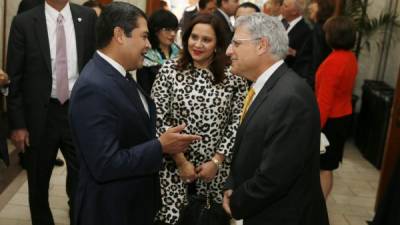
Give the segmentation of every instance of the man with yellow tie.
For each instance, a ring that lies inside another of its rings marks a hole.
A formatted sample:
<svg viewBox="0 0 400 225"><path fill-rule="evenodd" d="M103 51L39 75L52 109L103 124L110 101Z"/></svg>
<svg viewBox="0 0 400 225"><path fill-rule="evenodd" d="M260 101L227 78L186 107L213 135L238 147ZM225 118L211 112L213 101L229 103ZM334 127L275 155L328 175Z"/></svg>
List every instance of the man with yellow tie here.
<svg viewBox="0 0 400 225"><path fill-rule="evenodd" d="M240 125L236 137L230 175L226 183L223 203L224 209L236 219L243 219L243 225L291 225L306 224L324 225L329 224L325 203L321 189L319 177L319 152L320 130L318 109L314 95L305 82L286 65L283 60L288 49L288 38L283 26L279 20L259 13L237 19L235 33L231 43L227 50L227 55L232 59L232 73L238 74L253 82L245 101Z"/></svg>

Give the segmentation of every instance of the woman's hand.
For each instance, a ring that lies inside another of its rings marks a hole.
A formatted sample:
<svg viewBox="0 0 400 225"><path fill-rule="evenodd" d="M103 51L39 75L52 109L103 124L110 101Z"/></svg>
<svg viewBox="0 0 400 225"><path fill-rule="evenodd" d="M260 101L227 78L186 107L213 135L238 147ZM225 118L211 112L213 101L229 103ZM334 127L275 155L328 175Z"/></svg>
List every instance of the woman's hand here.
<svg viewBox="0 0 400 225"><path fill-rule="evenodd" d="M215 177L218 171L218 167L215 163L211 161L207 161L196 168L196 172L198 173L198 177L201 179L206 182L211 182Z"/></svg>
<svg viewBox="0 0 400 225"><path fill-rule="evenodd" d="M177 166L180 178L186 183L190 183L197 179L197 173L196 173L194 165L190 162L188 161L186 161Z"/></svg>

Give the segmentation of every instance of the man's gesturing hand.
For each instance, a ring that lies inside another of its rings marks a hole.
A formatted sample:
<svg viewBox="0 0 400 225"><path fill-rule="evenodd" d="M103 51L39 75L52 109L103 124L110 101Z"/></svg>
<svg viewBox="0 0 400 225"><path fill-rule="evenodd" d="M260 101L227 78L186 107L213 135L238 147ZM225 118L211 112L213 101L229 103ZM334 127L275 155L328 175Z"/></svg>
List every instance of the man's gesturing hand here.
<svg viewBox="0 0 400 225"><path fill-rule="evenodd" d="M159 139L160 142L162 147L163 153L170 154L174 154L186 151L190 144L194 141L201 140L201 137L197 135L183 134L179 133L186 127L186 124L181 124L181 125L174 127L168 129L165 133L161 134L160 138Z"/></svg>

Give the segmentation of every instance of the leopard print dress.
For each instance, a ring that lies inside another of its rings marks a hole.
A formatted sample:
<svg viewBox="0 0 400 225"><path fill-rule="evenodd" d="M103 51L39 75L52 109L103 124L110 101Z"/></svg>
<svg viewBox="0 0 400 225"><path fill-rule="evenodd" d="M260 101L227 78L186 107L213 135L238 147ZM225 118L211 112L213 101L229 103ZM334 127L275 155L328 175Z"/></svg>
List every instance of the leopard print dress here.
<svg viewBox="0 0 400 225"><path fill-rule="evenodd" d="M157 106L157 135L165 132L167 128L183 123L187 125L184 132L202 136L202 140L191 145L185 154L186 158L196 167L210 160L216 152L223 154L225 159L214 180L208 185L201 181L196 180L196 189L198 194L208 194L218 203L222 203L222 189L229 172L232 155L232 149L237 129L239 125L240 115L247 89L247 84L245 80L230 73L228 69L225 70L226 77L220 84L212 84L213 74L207 69L194 68L181 71L176 70L177 60L170 60L165 63L160 70L153 85L152 96ZM180 178L175 162L170 157L166 156L163 161L160 178L162 201L162 207L157 216L157 220L170 224L175 224L179 217L179 212L186 200L187 185Z"/></svg>

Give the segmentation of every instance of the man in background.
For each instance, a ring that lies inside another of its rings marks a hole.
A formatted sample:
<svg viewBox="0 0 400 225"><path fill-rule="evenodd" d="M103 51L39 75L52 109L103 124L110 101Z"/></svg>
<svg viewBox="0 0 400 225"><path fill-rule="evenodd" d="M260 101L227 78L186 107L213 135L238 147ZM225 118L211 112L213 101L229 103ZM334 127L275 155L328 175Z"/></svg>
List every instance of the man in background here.
<svg viewBox="0 0 400 225"><path fill-rule="evenodd" d="M235 15L236 11L239 6L239 0L216 0L217 6L218 7L214 14L215 15L221 19L224 29L222 33L224 33L225 43L229 44L231 41L233 34L234 29L232 24L231 21L231 17ZM225 46L225 50L227 47L229 46Z"/></svg>
<svg viewBox="0 0 400 225"><path fill-rule="evenodd" d="M48 198L49 183L57 153L60 149L66 161L67 167L67 174L66 189L69 200L69 206L73 207L73 202L78 180L78 171L79 167L69 128L68 113L70 92L81 70L94 52L94 32L96 17L95 12L89 8L73 4L66 0L46 0L43 4L17 15L12 22L9 39L7 61L7 72L10 78L9 94L7 99L8 109L9 126L11 133L11 140L18 150L25 151L28 180L29 200L32 221L32 225L54 225L54 220L50 208ZM70 207L70 218L74 210Z"/></svg>
<svg viewBox="0 0 400 225"><path fill-rule="evenodd" d="M184 13L180 22L180 27L183 29L187 26L194 17L199 13L213 13L216 9L216 5L215 0L199 0L197 4L190 6L185 9Z"/></svg>
<svg viewBox="0 0 400 225"><path fill-rule="evenodd" d="M256 5L253 3L249 2L245 2L241 4L240 4L237 10L236 11L235 15L235 19L239 17L239 16L250 15L257 12L260 12L260 8Z"/></svg>
<svg viewBox="0 0 400 225"><path fill-rule="evenodd" d="M301 50L305 43L311 35L311 29L306 23L303 17L305 6L304 0L284 0L281 10L282 16L282 22L284 26L289 37L289 49L288 54L285 60L288 66L292 68L297 56L297 52Z"/></svg>
<svg viewBox="0 0 400 225"><path fill-rule="evenodd" d="M263 6L263 12L268 15L271 16L276 17L281 20L281 7L283 3L283 0L266 0Z"/></svg>

